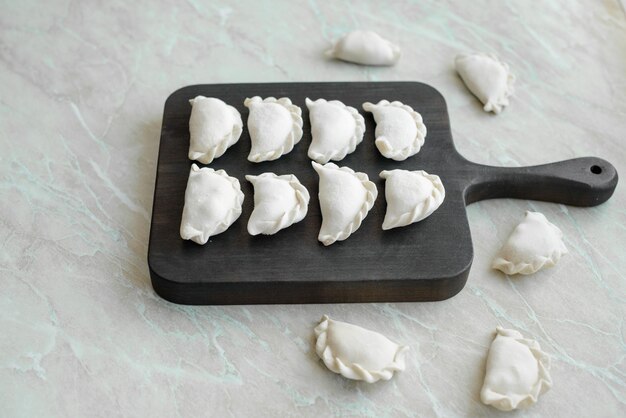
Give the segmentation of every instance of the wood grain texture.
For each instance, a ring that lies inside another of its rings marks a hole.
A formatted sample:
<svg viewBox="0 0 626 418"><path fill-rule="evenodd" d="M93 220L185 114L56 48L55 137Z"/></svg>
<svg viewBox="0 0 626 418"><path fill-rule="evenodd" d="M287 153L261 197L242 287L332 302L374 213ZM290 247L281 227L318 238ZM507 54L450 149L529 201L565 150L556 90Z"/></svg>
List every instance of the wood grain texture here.
<svg viewBox="0 0 626 418"><path fill-rule="evenodd" d="M480 200L506 197L550 201L580 206L592 206L606 201L613 193L618 179L615 167L602 159L589 157L532 167L506 168L475 164L462 157L454 147L445 100L433 87L416 82L300 83L201 85L184 87L170 95L165 105L155 189L148 258L153 288L165 299L182 304L231 304L431 301L449 298L459 292L465 284L473 258L472 241L464 205ZM240 141L209 165L239 179L245 196L242 215L227 231L212 238L204 247L181 239L179 233L186 184L191 162L187 157L189 142L188 122L191 110L188 100L198 95L216 97L237 108L246 122L248 111L243 105L245 97L260 96L288 97L303 109L304 135L292 152L273 162L251 163L246 158L250 149L250 138L245 125ZM336 99L356 108L365 116L366 136L354 153L337 163L368 174L378 187L379 197L358 231L346 240L327 247L316 241L321 222L318 197L318 179L307 156L311 135L308 112L304 103L306 97ZM253 188L243 177L248 174L258 175L264 172L296 175L311 194L308 216L302 221L272 236L249 236L245 226L253 208ZM421 170L440 176L446 189L446 197L440 208L427 219L403 228L383 232L381 227L385 212L384 181L378 177L381 170L397 169ZM382 157L374 145L375 125L371 114L362 111L361 104L366 101L376 102L383 99L402 101L421 113L428 130L425 144L418 154L400 163Z"/></svg>

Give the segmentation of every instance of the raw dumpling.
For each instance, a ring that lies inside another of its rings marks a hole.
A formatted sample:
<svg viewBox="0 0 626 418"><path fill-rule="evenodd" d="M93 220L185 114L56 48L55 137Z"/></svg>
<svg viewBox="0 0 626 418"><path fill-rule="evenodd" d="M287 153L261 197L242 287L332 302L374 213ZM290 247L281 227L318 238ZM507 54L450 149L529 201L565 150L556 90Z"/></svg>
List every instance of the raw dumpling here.
<svg viewBox="0 0 626 418"><path fill-rule="evenodd" d="M484 105L484 111L489 112L500 113L509 103L508 99L514 92L514 86L515 76L510 73L508 65L498 59L495 55L474 53L476 54L461 54L456 57L455 62L456 69L466 86Z"/></svg>
<svg viewBox="0 0 626 418"><path fill-rule="evenodd" d="M363 65L387 66L394 65L399 59L401 54L398 46L383 38L375 32L357 30L349 33L335 43L331 49L326 52L326 56Z"/></svg>
<svg viewBox="0 0 626 418"><path fill-rule="evenodd" d="M525 408L537 402L539 396L551 389L552 382L549 374L550 360L546 353L541 351L540 345L534 340L526 339L517 331L497 327L496 336L490 347L487 360L485 380L481 392L481 398L482 402L503 411L508 411Z"/></svg>
<svg viewBox="0 0 626 418"><path fill-rule="evenodd" d="M272 161L291 151L295 145L301 140L303 124L300 107L293 105L289 98L279 98L270 97L263 99L255 95L255 97L244 100L244 105L250 109L247 123L251 139L251 150L247 160L253 162Z"/></svg>
<svg viewBox="0 0 626 418"><path fill-rule="evenodd" d="M190 100L192 108L189 124L190 136L189 159L198 161L205 164L210 164L214 159L223 155L227 149L238 141L242 132L243 125L240 113L233 107L216 98L209 98L202 96L198 96Z"/></svg>
<svg viewBox="0 0 626 418"><path fill-rule="evenodd" d="M364 119L354 107L347 106L336 100L328 101L321 99L313 101L306 97L306 104L309 110L312 133L312 142L308 151L308 156L319 163L323 164L331 160L337 161L342 159L348 154L354 152L358 144L362 142L365 126Z"/></svg>
<svg viewBox="0 0 626 418"><path fill-rule="evenodd" d="M347 323L332 320L324 314L319 324L314 330L317 338L316 343L316 353L321 358L328 369L347 378L355 380L363 380L369 383L373 383L379 380L390 380L395 371L403 371L405 367L404 356L409 347L397 345L381 334Z"/></svg>
<svg viewBox="0 0 626 418"><path fill-rule="evenodd" d="M390 102L386 100L381 100L377 105L367 102L362 105L364 110L372 113L376 122L376 127L375 134L376 138L375 143L378 149L383 156L397 161L401 161L405 160L409 157L418 153L425 141L427 131L420 114L412 109L411 107L398 101Z"/></svg>
<svg viewBox="0 0 626 418"><path fill-rule="evenodd" d="M194 163L191 168L185 193L185 199L180 230L181 238L194 241L199 244L205 244L210 237L224 232L241 214L244 195L241 191L240 184L236 178L228 176L224 170L216 171L210 168L200 168Z"/></svg>
<svg viewBox="0 0 626 418"><path fill-rule="evenodd" d="M568 252L562 240L563 235L560 229L548 221L542 213L527 211L525 219L516 227L492 264L492 268L500 270L509 275L518 274L532 274L542 269L554 266L562 256Z"/></svg>
<svg viewBox="0 0 626 418"><path fill-rule="evenodd" d="M322 223L318 238L325 246L331 245L335 242L347 239L353 232L357 230L373 205L378 193L375 184L371 182L365 173L355 172L347 167L339 167L333 163L322 165L312 161L313 167L319 175L319 198L322 217Z"/></svg>
<svg viewBox="0 0 626 418"><path fill-rule="evenodd" d="M385 186L385 193L387 204L387 209L382 228L384 230L405 226L422 220L431 215L442 203L445 197L445 189L438 175L431 175L424 171L411 171L397 169L389 171L381 171L380 177L386 179Z"/></svg>
<svg viewBox="0 0 626 418"><path fill-rule="evenodd" d="M246 179L254 185L254 209L248 222L247 229L251 236L261 234L272 235L285 228L302 220L307 213L310 196L307 190L294 175L283 175L279 176L273 173L264 173L257 176L247 175Z"/></svg>

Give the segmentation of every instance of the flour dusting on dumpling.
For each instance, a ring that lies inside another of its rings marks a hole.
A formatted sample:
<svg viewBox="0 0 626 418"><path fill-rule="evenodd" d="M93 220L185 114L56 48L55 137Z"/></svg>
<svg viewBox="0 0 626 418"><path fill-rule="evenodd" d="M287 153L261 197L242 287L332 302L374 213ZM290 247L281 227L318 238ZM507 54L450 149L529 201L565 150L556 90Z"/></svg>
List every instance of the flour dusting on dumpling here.
<svg viewBox="0 0 626 418"><path fill-rule="evenodd" d="M264 99L258 96L244 100L244 105L249 108L249 114L247 124L251 139L251 149L247 160L253 162L258 162L275 160L292 151L295 145L301 140L303 123L300 107L293 104L289 98L280 98L268 97Z"/></svg>
<svg viewBox="0 0 626 418"><path fill-rule="evenodd" d="M190 143L188 155L189 159L198 161L205 164L210 164L214 159L223 155L227 149L238 141L242 132L243 125L240 113L233 107L216 98L198 96L189 101L192 106L191 116L189 121Z"/></svg>
<svg viewBox="0 0 626 418"><path fill-rule="evenodd" d="M541 349L539 343L533 340L524 338L518 331L497 327L496 336L489 349L483 386L480 395L482 402L503 411L526 408L537 402L539 397L551 388L552 382L549 372L550 366L550 359Z"/></svg>
<svg viewBox="0 0 626 418"><path fill-rule="evenodd" d="M180 229L180 235L182 239L191 240L199 244L205 244L210 237L226 231L241 215L244 195L241 191L240 184L236 178L228 176L224 170L215 170L207 167L201 168L193 163L189 175L185 195L185 199Z"/></svg>
<svg viewBox="0 0 626 418"><path fill-rule="evenodd" d="M432 214L442 203L445 197L445 189L438 175L432 175L422 170L412 171L396 169L381 172L380 177L386 179L385 186L385 195L387 203L387 208L382 228L384 230L405 226L423 220Z"/></svg>
<svg viewBox="0 0 626 418"><path fill-rule="evenodd" d="M319 163L323 164L331 160L337 161L342 159L348 154L354 152L358 144L362 142L365 129L364 117L353 107L344 105L341 101L335 100L327 101L323 99L311 100L306 97L306 104L308 108L311 123L312 141L308 151L308 156Z"/></svg>
<svg viewBox="0 0 626 418"><path fill-rule="evenodd" d="M333 163L322 165L312 161L313 167L319 175L319 198L322 217L322 224L317 239L327 246L337 241L345 240L358 229L372 207L377 196L378 192L375 184L369 180L367 174L354 171L347 167L339 167Z"/></svg>
<svg viewBox="0 0 626 418"><path fill-rule="evenodd" d="M427 131L426 127L423 122L421 115L409 106L397 101L390 102L386 100L382 100L375 105L369 102L363 103L362 107L365 111L373 113L376 124L375 136L376 136L375 144L381 154L386 157L398 161L402 161L418 153L421 148L424 144Z"/></svg>
<svg viewBox="0 0 626 418"><path fill-rule="evenodd" d="M254 209L249 219L247 227L248 231L252 236L260 234L271 235L300 221L305 217L308 210L309 192L300 182L295 175L277 175L273 173L264 173L257 176L247 175L246 179L254 185Z"/></svg>
<svg viewBox="0 0 626 418"><path fill-rule="evenodd" d="M552 267L560 260L561 256L568 252L562 239L563 235L560 229L548 221L542 213L527 211L524 219L513 231L493 262L492 267L510 275L517 274L532 274L544 268Z"/></svg>

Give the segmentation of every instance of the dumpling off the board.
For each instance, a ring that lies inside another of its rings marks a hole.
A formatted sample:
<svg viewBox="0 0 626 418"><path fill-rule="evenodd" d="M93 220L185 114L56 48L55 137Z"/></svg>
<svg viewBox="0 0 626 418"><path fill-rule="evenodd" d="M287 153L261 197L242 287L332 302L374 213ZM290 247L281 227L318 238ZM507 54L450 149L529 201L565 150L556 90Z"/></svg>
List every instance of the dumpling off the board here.
<svg viewBox="0 0 626 418"><path fill-rule="evenodd" d="M509 71L509 66L494 55L488 54L474 53L476 54L461 54L456 57L455 62L456 69L466 86L484 105L484 111L499 114L505 107L509 105L509 98L514 92L514 88L515 76Z"/></svg>
<svg viewBox="0 0 626 418"><path fill-rule="evenodd" d="M316 353L321 358L328 369L349 379L365 381L369 383L391 379L396 371L401 371L405 369L405 355L409 348L408 346L400 346L379 333L351 324L333 320L324 315L315 330L316 340Z"/></svg>
<svg viewBox="0 0 626 418"><path fill-rule="evenodd" d="M560 229L549 221L542 213L527 211L524 219L513 231L493 262L492 267L510 275L517 274L532 274L544 268L553 267L568 250L562 240L563 235Z"/></svg>
<svg viewBox="0 0 626 418"><path fill-rule="evenodd" d="M396 45L382 37L373 31L356 30L349 33L334 43L331 49L326 52L326 56L346 61L364 65L387 66L394 65L399 59L401 55L400 48Z"/></svg>

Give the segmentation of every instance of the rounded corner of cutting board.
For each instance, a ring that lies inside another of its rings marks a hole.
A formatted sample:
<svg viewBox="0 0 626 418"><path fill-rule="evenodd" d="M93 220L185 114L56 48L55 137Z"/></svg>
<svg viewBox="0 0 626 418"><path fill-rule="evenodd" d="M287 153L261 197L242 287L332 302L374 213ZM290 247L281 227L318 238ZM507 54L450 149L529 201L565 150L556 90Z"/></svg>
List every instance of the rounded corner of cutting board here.
<svg viewBox="0 0 626 418"><path fill-rule="evenodd" d="M172 92L166 99L164 105L166 109L170 106L172 102L179 100L179 96L184 96L185 98L189 97L189 91L193 92L198 89L201 85L188 85L179 88Z"/></svg>
<svg viewBox="0 0 626 418"><path fill-rule="evenodd" d="M156 270L151 262L150 255L148 261L151 283L156 294L169 302L179 304L188 304L188 302L180 298L180 295L184 295L186 293L188 285L166 278Z"/></svg>
<svg viewBox="0 0 626 418"><path fill-rule="evenodd" d="M469 274L473 260L473 254L474 253L470 254L469 263L459 272L448 279L451 283L447 286L440 287L445 290L440 300L444 300L449 299L460 293L465 286L466 285Z"/></svg>
<svg viewBox="0 0 626 418"><path fill-rule="evenodd" d="M426 284L425 280L418 280L415 286L424 286L424 294L418 297L407 296L404 301L408 302L435 301L441 301L449 299L461 292L465 286L467 282L473 261L473 250L470 246L469 252L462 253L463 259L458 258L454 258L455 266L455 271L448 274L427 280L431 284Z"/></svg>

